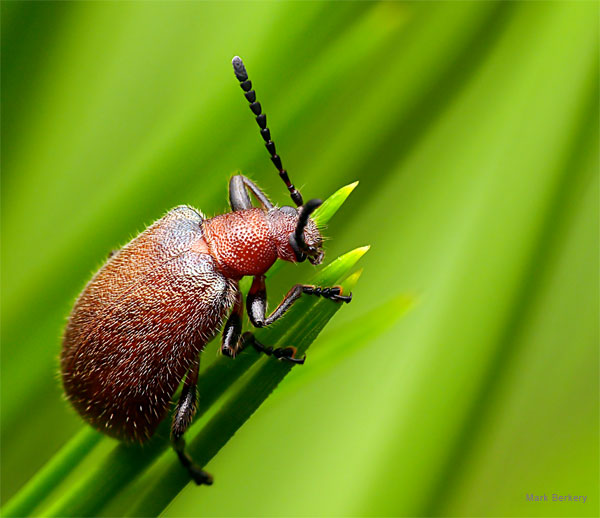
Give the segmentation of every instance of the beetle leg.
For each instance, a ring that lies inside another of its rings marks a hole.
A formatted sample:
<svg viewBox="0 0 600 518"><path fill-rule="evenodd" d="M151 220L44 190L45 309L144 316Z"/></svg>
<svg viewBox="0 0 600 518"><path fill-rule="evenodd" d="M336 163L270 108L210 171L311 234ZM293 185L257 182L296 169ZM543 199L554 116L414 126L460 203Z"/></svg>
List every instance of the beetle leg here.
<svg viewBox="0 0 600 518"><path fill-rule="evenodd" d="M294 363L304 363L304 358L300 360L294 357L296 352L295 347L276 348L264 346L255 339L252 333L247 332L240 338L242 326L243 306L242 293L238 291L232 312L225 325L222 339L221 352L226 356L233 358L247 346L252 345L259 351L268 355L272 355L279 359L293 362Z"/></svg>
<svg viewBox="0 0 600 518"><path fill-rule="evenodd" d="M199 368L199 357L197 357L188 373L173 417L171 433L174 440L179 439L185 432L189 426L197 409L197 384Z"/></svg>
<svg viewBox="0 0 600 518"><path fill-rule="evenodd" d="M190 456L185 450L185 442L183 435L190 425L197 408L197 384L199 368L199 358L198 356L186 377L182 392L178 402L172 423L171 432L173 447L181 463L188 471L191 477L197 485L205 484L210 486L213 481L212 476L195 464Z"/></svg>
<svg viewBox="0 0 600 518"><path fill-rule="evenodd" d="M294 358L297 351L295 347L291 346L280 348L274 348L271 346L267 346L257 341L252 332L244 333L240 342L240 349L243 349L249 345L252 345L256 350L269 356L273 356L280 360L282 360L297 364L304 364L306 357L298 358Z"/></svg>
<svg viewBox="0 0 600 518"><path fill-rule="evenodd" d="M182 437L173 442L173 444L180 461L187 470L193 481L198 485L212 485L213 481L212 475L198 467L191 458L185 451L185 441Z"/></svg>
<svg viewBox="0 0 600 518"><path fill-rule="evenodd" d="M256 327L268 326L283 316L288 309L304 294L322 296L336 302L351 302L352 294L342 296L342 288L338 286L329 288L324 288L316 286L297 284L291 289L274 311L266 317L267 303L267 298L265 280L265 276L255 276L246 300L247 311L251 323ZM295 357L296 351L295 347L275 348L264 345L257 341L252 333L246 332L243 336L239 346L240 350L249 345L254 346L257 350L266 354L275 356L279 359L301 364L305 362L305 357L299 359Z"/></svg>
<svg viewBox="0 0 600 518"><path fill-rule="evenodd" d="M344 302L349 303L352 299L352 294L346 295L342 295L342 288L339 286L326 288L315 286L298 284L292 287L282 301L268 317L266 315L266 288L264 276L255 276L246 301L247 310L250 321L256 327L263 327L271 324L283 316L285 313L303 294L321 296L336 302Z"/></svg>
<svg viewBox="0 0 600 518"><path fill-rule="evenodd" d="M273 205L264 192L249 179L242 175L236 175L231 178L229 185L229 190L230 206L233 211L238 211L252 208L252 204L250 199L249 190L259 202L263 208L269 210L273 208Z"/></svg>
<svg viewBox="0 0 600 518"><path fill-rule="evenodd" d="M243 302L241 292L238 290L232 311L224 327L222 338L221 353L226 356L233 358L239 352L240 338L242 328L243 306Z"/></svg>

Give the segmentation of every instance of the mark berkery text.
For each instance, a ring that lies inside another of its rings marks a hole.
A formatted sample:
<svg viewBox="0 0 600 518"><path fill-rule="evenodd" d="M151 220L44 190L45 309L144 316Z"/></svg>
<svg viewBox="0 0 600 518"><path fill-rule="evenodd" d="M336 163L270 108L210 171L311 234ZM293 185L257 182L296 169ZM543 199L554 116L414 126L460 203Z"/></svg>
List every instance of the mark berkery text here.
<svg viewBox="0 0 600 518"><path fill-rule="evenodd" d="M526 494L526 498L528 501L537 502L553 501L556 502L576 502L585 503L587 496L575 495L569 495L571 494L564 495L560 495L555 493L551 495L550 499L546 494L540 495Z"/></svg>

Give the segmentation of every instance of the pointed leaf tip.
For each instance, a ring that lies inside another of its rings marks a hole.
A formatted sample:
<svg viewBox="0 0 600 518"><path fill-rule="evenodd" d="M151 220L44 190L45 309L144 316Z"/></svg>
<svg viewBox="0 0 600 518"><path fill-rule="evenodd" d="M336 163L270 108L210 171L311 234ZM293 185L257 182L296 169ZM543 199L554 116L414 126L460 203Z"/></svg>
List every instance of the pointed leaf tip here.
<svg viewBox="0 0 600 518"><path fill-rule="evenodd" d="M359 259L370 249L370 244L365 246L356 248L338 257L334 262L339 261L345 264L349 263L353 261L355 262Z"/></svg>
<svg viewBox="0 0 600 518"><path fill-rule="evenodd" d="M360 269L349 275L342 283L343 287L344 287L344 291L351 291L354 287L362 274L363 270L361 267Z"/></svg>
<svg viewBox="0 0 600 518"><path fill-rule="evenodd" d="M349 194L350 193L358 186L359 182L358 180L355 181L341 188L341 190L348 190Z"/></svg>
<svg viewBox="0 0 600 518"><path fill-rule="evenodd" d="M352 183L340 188L336 192L326 199L324 203L313 213L312 218L318 225L325 225L333 216L336 213L359 183L358 180Z"/></svg>
<svg viewBox="0 0 600 518"><path fill-rule="evenodd" d="M337 282L339 278L345 276L354 266L358 261L368 250L370 246L364 246L350 251L340 256L329 264L322 270L318 274L315 283L331 284Z"/></svg>

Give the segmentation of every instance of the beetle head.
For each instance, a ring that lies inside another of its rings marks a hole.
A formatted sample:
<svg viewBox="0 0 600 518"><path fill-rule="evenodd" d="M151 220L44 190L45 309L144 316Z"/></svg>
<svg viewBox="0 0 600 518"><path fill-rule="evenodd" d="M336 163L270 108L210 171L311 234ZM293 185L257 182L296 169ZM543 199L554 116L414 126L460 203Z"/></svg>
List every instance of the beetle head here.
<svg viewBox="0 0 600 518"><path fill-rule="evenodd" d="M278 254L281 259L287 260L293 262L302 262L308 259L312 264L316 265L321 264L324 256L323 247L323 239L319 230L315 222L310 218L310 214L321 204L321 200L310 200L298 210L294 207L284 206L280 208L276 211L285 222L281 222L278 226L281 230L286 229L282 232L279 232L280 238L278 241Z"/></svg>

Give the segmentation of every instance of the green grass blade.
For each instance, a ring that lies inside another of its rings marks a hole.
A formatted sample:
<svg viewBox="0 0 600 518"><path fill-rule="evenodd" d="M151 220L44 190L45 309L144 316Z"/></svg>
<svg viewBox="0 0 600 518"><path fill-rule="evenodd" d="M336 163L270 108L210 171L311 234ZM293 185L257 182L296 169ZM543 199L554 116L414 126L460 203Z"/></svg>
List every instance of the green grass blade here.
<svg viewBox="0 0 600 518"><path fill-rule="evenodd" d="M356 181L341 188L323 202L323 204L317 208L311 218L319 225L326 225L343 204L360 182Z"/></svg>
<svg viewBox="0 0 600 518"><path fill-rule="evenodd" d="M97 514L104 506L148 467L168 445L168 423L164 422L153 440L143 447L122 444L116 448L100 466L76 486L67 491L60 499L43 512L44 516L92 516ZM261 330L257 335L260 340L275 346L293 343L297 346L299 355L303 353L340 306L329 301L312 298L303 298L298 301L285 317L286 321L295 322L290 327L274 326ZM248 417L247 407L243 409L238 406L246 401L235 403L241 395L238 391L228 405L208 424L207 431L202 431L199 439L192 441L189 449L201 462L205 462L207 453L211 451L211 457L220 449L224 438L229 439ZM256 374L251 378L255 387L242 392L252 395L251 404L257 406L263 401L290 369L291 365L264 358L259 368L266 378L259 382ZM328 285L339 283L368 249L364 247L348 253L334 261L320 272L316 280L319 284ZM214 368L209 370L216 380L222 373L229 373L232 378L237 378L260 358L256 352L248 350L234 361L223 359L215 364ZM201 411L212 404L225 389L230 387L231 378L211 386L205 375L203 384L208 392L201 395L204 405ZM161 479L160 484L173 489L175 481ZM241 363L242 367L226 366L227 362L231 364ZM184 471L176 480L183 483L183 477ZM201 456L198 450L207 448ZM152 494L150 498L156 501L156 494Z"/></svg>
<svg viewBox="0 0 600 518"><path fill-rule="evenodd" d="M114 441L103 436L87 426L67 444L47 465L42 471L34 478L2 508L2 516L29 516L61 482L80 465L99 441ZM132 480L151 464L168 446L169 424L166 419L159 428L154 439L144 446L121 444L117 445L98 470L104 473L118 472L123 480ZM196 418L201 417L223 394L233 384L255 363L259 356L244 355L234 361L221 357L211 365L199 378L198 387L202 394ZM93 508L102 506L119 491L108 477L103 481L96 481L95 491L88 496L85 504ZM71 507L78 501L72 499L74 492L70 490L54 503L54 507L61 508L61 502L66 502L65 511L58 514L69 516Z"/></svg>
<svg viewBox="0 0 600 518"><path fill-rule="evenodd" d="M102 438L102 434L88 427L83 429L69 442L36 474L34 478L11 499L2 509L1 514L6 517L17 517L29 515L35 508L72 470L98 443Z"/></svg>
<svg viewBox="0 0 600 518"><path fill-rule="evenodd" d="M267 398L290 371L294 365L287 363L274 362L265 357L248 381L233 394L215 416L190 444L190 452L202 465L206 464L226 443ZM298 354L303 355L330 319L342 307L329 301L304 298L304 307L299 307L295 312L304 316L297 319L292 327L285 328L281 327L277 337L274 346L281 347L293 343L298 349ZM145 494L130 513L129 516L157 516L189 482L189 477L174 458L167 470ZM318 276L316 282L323 285L338 283L347 273L368 248L364 247L346 254L335 261ZM357 272L347 278L342 284L345 292L351 290L361 273ZM257 333L259 339L263 340L264 333ZM271 339L275 338L271 332Z"/></svg>
<svg viewBox="0 0 600 518"><path fill-rule="evenodd" d="M396 323L416 304L414 297L402 294L394 297L359 317L343 327L332 332L326 331L322 337L322 342L326 343L326 347L318 348L311 352L311 368L298 370L276 394L277 398L285 397L288 393L295 390L300 386L320 376L357 350L374 341L395 327Z"/></svg>
<svg viewBox="0 0 600 518"><path fill-rule="evenodd" d="M104 439L90 429L85 429L67 443L59 453L2 508L2 514L6 516L25 516L40 506L55 488L70 475L99 441ZM201 416L258 360L259 356L248 353L241 356L234 361L224 358L217 359L200 377L198 385L202 397L199 403L197 418ZM163 423L157 433L157 437L143 448L122 444L118 445L106 459L99 470L107 472L121 472L124 480L132 480L155 460L159 454L167 448L169 432L168 423ZM321 214L320 223L324 224L333 216L356 186L356 182L340 189L327 199L321 207L327 210ZM114 485L97 481L93 496L86 502L80 504L91 508L101 508L115 492ZM53 504L53 509L68 509L75 505L73 500L75 492L69 491ZM339 262L335 261L322 272L338 272Z"/></svg>

